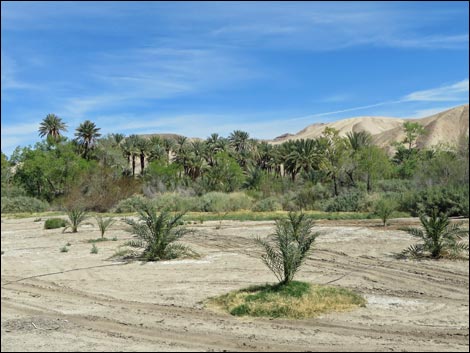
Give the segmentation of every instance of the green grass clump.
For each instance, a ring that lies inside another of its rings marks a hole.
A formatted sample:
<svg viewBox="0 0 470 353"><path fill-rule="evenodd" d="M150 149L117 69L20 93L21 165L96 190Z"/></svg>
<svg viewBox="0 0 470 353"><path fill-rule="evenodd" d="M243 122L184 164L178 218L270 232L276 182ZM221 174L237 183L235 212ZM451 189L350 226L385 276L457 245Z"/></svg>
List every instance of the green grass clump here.
<svg viewBox="0 0 470 353"><path fill-rule="evenodd" d="M54 229L64 227L66 226L66 220L59 218L51 218L46 220L44 225L44 229Z"/></svg>
<svg viewBox="0 0 470 353"><path fill-rule="evenodd" d="M334 311L344 311L359 307L365 306L366 301L362 296L343 288L325 286L313 285L303 282L293 281L285 285L273 285L255 286L226 294L209 300L208 305L221 309L235 316L245 316L300 319L317 316L317 315Z"/></svg>
<svg viewBox="0 0 470 353"><path fill-rule="evenodd" d="M60 252L65 253L69 251L70 250L66 247L68 246L63 246L60 250Z"/></svg>
<svg viewBox="0 0 470 353"><path fill-rule="evenodd" d="M102 238L92 239L87 240L88 243L93 243L91 244L95 243L107 241L111 240L105 237Z"/></svg>
<svg viewBox="0 0 470 353"><path fill-rule="evenodd" d="M98 253L98 249L96 245L94 243L93 245L90 253L92 254L96 254Z"/></svg>

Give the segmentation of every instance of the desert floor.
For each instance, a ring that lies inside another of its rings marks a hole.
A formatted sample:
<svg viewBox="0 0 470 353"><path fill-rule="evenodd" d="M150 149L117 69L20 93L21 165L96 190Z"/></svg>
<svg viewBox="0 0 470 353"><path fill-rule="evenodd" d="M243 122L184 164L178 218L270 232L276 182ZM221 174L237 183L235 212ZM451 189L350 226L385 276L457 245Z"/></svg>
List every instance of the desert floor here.
<svg viewBox="0 0 470 353"><path fill-rule="evenodd" d="M99 254L90 254L91 245L85 241L100 237L98 226L84 225L77 234L62 233L61 229L43 230L44 220L1 218L1 248L4 253L1 258L1 351L420 351L469 351L469 261L423 261L397 260L392 256L416 241L398 228L419 222L415 219L392 220L390 228L381 228L378 220L358 221L318 221L317 225L321 235L316 241L314 250L295 279L309 282L346 287L364 295L368 302L367 306L348 312L332 313L305 320L239 318L205 308L204 302L207 298L252 285L275 281L274 275L260 261L260 251L253 241L256 236L267 236L273 229L274 222L222 222L214 221L192 226L196 230L184 240L202 255L200 259L147 263L134 262L126 264L108 259L122 243L131 238L122 221L117 222L106 235L108 239L116 236L119 240L97 243ZM69 252L63 254L58 250L68 242L72 243Z"/></svg>

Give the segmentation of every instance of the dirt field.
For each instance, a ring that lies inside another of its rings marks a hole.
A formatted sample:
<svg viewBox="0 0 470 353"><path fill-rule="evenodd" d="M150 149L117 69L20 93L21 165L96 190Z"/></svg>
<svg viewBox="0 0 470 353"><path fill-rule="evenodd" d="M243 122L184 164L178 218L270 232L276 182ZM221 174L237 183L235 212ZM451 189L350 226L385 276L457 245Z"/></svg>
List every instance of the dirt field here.
<svg viewBox="0 0 470 353"><path fill-rule="evenodd" d="M44 221L35 222L31 219L1 219L1 247L4 253L1 258L1 351L414 351L469 351L469 261L407 261L394 259L393 255L416 241L397 228L406 223L418 223L414 220L394 220L387 230L376 226L380 221L325 221L316 223L322 235L317 239L315 250L295 279L321 284L329 283L358 291L368 299L368 306L349 312L328 314L312 319L295 321L275 319L238 318L206 310L203 303L207 298L251 285L274 282L275 278L259 259L259 250L251 241L256 235L265 236L272 231L274 222L247 222L225 221L219 230L216 221L194 225L195 233L184 239L203 256L197 260L177 260L168 262L123 264L106 259L130 236L122 222L117 222L105 236L119 240L97 243L99 254L90 254L91 246L86 240L100 237L97 226L82 226L77 234L61 233L61 229L43 230ZM68 242L72 243L69 252L63 254L58 250Z"/></svg>

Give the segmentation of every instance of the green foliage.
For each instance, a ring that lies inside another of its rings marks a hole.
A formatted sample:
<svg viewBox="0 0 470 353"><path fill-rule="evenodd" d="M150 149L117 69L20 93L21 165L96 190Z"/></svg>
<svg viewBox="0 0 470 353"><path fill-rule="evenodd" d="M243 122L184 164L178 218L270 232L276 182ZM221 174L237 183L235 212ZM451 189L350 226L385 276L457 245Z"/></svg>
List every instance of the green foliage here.
<svg viewBox="0 0 470 353"><path fill-rule="evenodd" d="M1 197L1 213L17 213L26 212L30 213L37 212L43 212L49 209L49 204L45 201L39 200L35 198L24 196L20 196L11 198L7 197Z"/></svg>
<svg viewBox="0 0 470 353"><path fill-rule="evenodd" d="M60 252L65 253L69 251L70 250L66 247L68 246L63 246L60 250Z"/></svg>
<svg viewBox="0 0 470 353"><path fill-rule="evenodd" d="M313 233L311 229L313 225L313 221L304 214L290 212L287 219L276 220L276 232L272 235L273 241L271 242L257 238L256 242L263 247L265 254L262 255L262 259L265 264L274 274L281 284L286 284L293 280L296 273L299 269L309 252L312 245L319 233Z"/></svg>
<svg viewBox="0 0 470 353"><path fill-rule="evenodd" d="M462 241L464 237L468 237L469 233L468 229L463 229L464 223L457 223L451 224L449 218L444 214L439 215L436 209L427 216L423 214L420 217L421 224L423 229L415 228L406 228L407 232L412 235L421 239L423 242L410 247L402 253L403 256L410 255L418 258L428 256L434 259L438 259L442 257L449 257L454 258L459 256L462 252L466 252L468 257L469 246L467 242Z"/></svg>
<svg viewBox="0 0 470 353"><path fill-rule="evenodd" d="M65 227L67 223L66 220L59 218L49 218L51 219L47 219L44 224L44 229L54 229L58 228Z"/></svg>
<svg viewBox="0 0 470 353"><path fill-rule="evenodd" d="M52 145L48 142L45 142L36 144L36 149L25 148L18 154L17 158L19 163L13 179L17 183L31 196L51 201L59 196L65 195L79 178L80 175L88 172L90 164L75 154L72 144L68 142L62 142Z"/></svg>
<svg viewBox="0 0 470 353"><path fill-rule="evenodd" d="M406 136L403 142L408 144L409 150L411 150L417 138L425 134L425 130L423 126L416 122L410 122L408 121L403 124L404 131Z"/></svg>
<svg viewBox="0 0 470 353"><path fill-rule="evenodd" d="M85 221L86 218L88 218L86 211L80 208L73 208L75 209L71 209L66 212L69 218L66 222L66 225L63 231L64 232L69 228L71 228L73 234L74 233L78 232L78 226Z"/></svg>
<svg viewBox="0 0 470 353"><path fill-rule="evenodd" d="M351 191L347 192L340 195L332 198L322 203L324 211L329 212L354 212L361 211L361 206L364 199L364 193L356 190Z"/></svg>
<svg viewBox="0 0 470 353"><path fill-rule="evenodd" d="M93 243L92 248L90 252L92 254L96 254L98 253L98 249L95 243L94 245Z"/></svg>
<svg viewBox="0 0 470 353"><path fill-rule="evenodd" d="M147 199L142 196L138 195L136 195L129 198L120 201L112 210L113 212L120 213L126 213L135 212L143 203L147 202Z"/></svg>
<svg viewBox="0 0 470 353"><path fill-rule="evenodd" d="M440 213L444 213L450 216L464 216L468 217L469 213L469 184L464 184L459 186L437 186L406 193L400 201L400 209L404 211L410 212L413 216L417 216L422 213L431 213L435 208Z"/></svg>
<svg viewBox="0 0 470 353"><path fill-rule="evenodd" d="M207 190L213 191L232 192L240 188L244 181L244 176L243 171L235 159L231 157L225 152L218 152L214 158L214 166L208 170L204 177L204 183Z"/></svg>
<svg viewBox="0 0 470 353"><path fill-rule="evenodd" d="M154 208L148 204L142 204L138 210L139 216L139 221L135 221L127 218L126 223L132 227L128 230L137 238L128 242L125 245L135 248L143 248L142 259L147 261L168 260L183 256L194 256L194 252L189 247L176 242L191 231L182 226L182 220L183 214L179 214L173 217L169 213L164 211L158 214Z"/></svg>
<svg viewBox="0 0 470 353"><path fill-rule="evenodd" d="M113 218L104 218L101 216L96 216L95 218L96 220L101 233L101 237L104 238L104 235L106 231L115 221Z"/></svg>
<svg viewBox="0 0 470 353"><path fill-rule="evenodd" d="M195 211L201 211L203 207L201 201L199 197L191 196L186 196L176 193L164 193L166 194L157 195L152 201L153 205L158 209L164 209L170 211L178 212Z"/></svg>
<svg viewBox="0 0 470 353"><path fill-rule="evenodd" d="M390 199L385 198L381 198L383 199L378 200L375 205L374 208L374 213L378 215L382 221L384 228L387 224L387 222L392 215L395 210L396 210L397 206L395 201Z"/></svg>
<svg viewBox="0 0 470 353"><path fill-rule="evenodd" d="M208 212L222 212L242 210L247 210L251 209L253 201L252 199L243 193L234 193L228 194L217 192L211 192L206 194L201 197L202 206L202 210Z"/></svg>
<svg viewBox="0 0 470 353"><path fill-rule="evenodd" d="M252 208L253 211L258 212L267 212L278 211L282 210L282 205L278 200L276 197L270 197L263 199L256 202Z"/></svg>
<svg viewBox="0 0 470 353"><path fill-rule="evenodd" d="M384 150L372 145L361 148L357 153L355 157L357 160L358 172L363 174L367 185L367 191L370 192L373 188L373 184L376 180L380 178L387 177L391 172L392 167L387 155Z"/></svg>

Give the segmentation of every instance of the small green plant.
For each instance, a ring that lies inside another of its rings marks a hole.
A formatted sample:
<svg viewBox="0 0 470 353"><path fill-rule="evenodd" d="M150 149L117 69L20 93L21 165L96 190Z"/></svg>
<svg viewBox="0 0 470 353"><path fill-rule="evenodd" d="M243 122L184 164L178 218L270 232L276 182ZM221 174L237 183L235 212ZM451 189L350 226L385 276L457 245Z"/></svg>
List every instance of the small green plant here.
<svg viewBox="0 0 470 353"><path fill-rule="evenodd" d="M375 205L374 209L374 213L379 216L383 223L384 228L385 227L387 226L387 222L392 215L394 211L395 211L397 206L395 202L393 200L387 199L380 199Z"/></svg>
<svg viewBox="0 0 470 353"><path fill-rule="evenodd" d="M404 229L410 234L421 239L423 243L416 244L411 246L402 252L402 256L410 255L411 257L418 258L429 256L430 258L437 259L444 257L456 258L460 256L462 252L466 252L468 257L469 247L468 242L462 242L463 238L469 236L469 230L462 229L463 223L450 224L448 216L444 214L439 215L435 208L429 216L421 215L420 219L423 229L413 228Z"/></svg>
<svg viewBox="0 0 470 353"><path fill-rule="evenodd" d="M96 245L97 244L93 244L92 248L90 253L92 254L96 254L98 253L98 249Z"/></svg>
<svg viewBox="0 0 470 353"><path fill-rule="evenodd" d="M71 209L67 211L67 214L69 218L70 219L66 221L66 225L63 231L64 232L69 228L71 228L73 234L74 233L78 232L78 226L88 217L86 211L82 209L78 208L74 208L76 209Z"/></svg>
<svg viewBox="0 0 470 353"><path fill-rule="evenodd" d="M65 227L67 223L64 219L58 218L51 218L46 220L44 225L44 229L54 229L58 228Z"/></svg>
<svg viewBox="0 0 470 353"><path fill-rule="evenodd" d="M63 246L60 250L60 252L65 253L69 251L70 250L66 247L68 246Z"/></svg>
<svg viewBox="0 0 470 353"><path fill-rule="evenodd" d="M313 233L311 229L313 226L313 220L309 218L303 213L298 213L290 212L287 219L281 219L276 221L276 229L273 235L273 243L257 238L256 242L262 246L265 252L262 256L262 259L265 264L274 274L281 284L285 285L292 281L307 255L312 245L319 233Z"/></svg>
<svg viewBox="0 0 470 353"><path fill-rule="evenodd" d="M175 242L185 235L192 232L181 225L183 214L179 214L171 218L169 213L165 211L158 214L153 206L149 204L143 204L139 207L138 211L140 218L138 222L131 219L125 221L132 227L128 230L135 235L136 239L126 243L126 245L135 248L143 248L142 259L148 261L152 261L173 259L182 256L194 256L195 254L190 248L182 244Z"/></svg>
<svg viewBox="0 0 470 353"><path fill-rule="evenodd" d="M96 216L95 218L96 220L101 233L101 237L104 238L104 235L106 231L115 221L113 218L104 218L100 216Z"/></svg>

